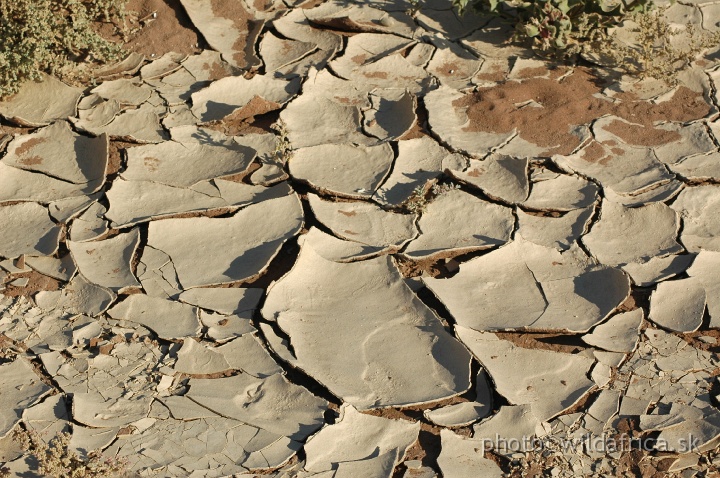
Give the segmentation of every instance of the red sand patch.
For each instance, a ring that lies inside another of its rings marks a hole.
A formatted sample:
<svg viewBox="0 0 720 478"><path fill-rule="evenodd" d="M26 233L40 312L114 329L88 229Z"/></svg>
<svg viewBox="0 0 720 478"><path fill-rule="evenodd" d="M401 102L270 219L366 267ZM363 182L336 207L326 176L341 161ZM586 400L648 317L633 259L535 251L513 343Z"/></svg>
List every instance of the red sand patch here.
<svg viewBox="0 0 720 478"><path fill-rule="evenodd" d="M16 149L15 153L19 156L21 156L28 152L36 146L45 142L47 140L43 138L32 138L24 142L21 146Z"/></svg>
<svg viewBox="0 0 720 478"><path fill-rule="evenodd" d="M627 143L630 144L645 146L654 146L682 140L682 136L678 132L665 130L642 125L626 123L618 120L615 120L602 128L617 136Z"/></svg>
<svg viewBox="0 0 720 478"><path fill-rule="evenodd" d="M133 32L125 45L126 50L142 54L149 58L158 57L169 52L175 52L188 55L198 53L207 46L201 35L196 31L179 0L129 0L126 6L127 18L127 28ZM115 41L121 40L113 30L114 26L108 24L101 24L98 29L102 35Z"/></svg>
<svg viewBox="0 0 720 478"><path fill-rule="evenodd" d="M549 149L542 155L569 154L580 144L580 138L570 132L573 126L587 124L604 115L614 115L640 125L645 129L639 140L645 142L674 140L665 130L656 131L652 124L659 120L684 122L698 119L708 115L710 108L701 95L685 87L679 87L671 100L658 104L638 100L634 95L625 94L620 97L621 101L615 103L593 96L601 91L602 86L589 70L580 68L562 81L556 81L564 72L562 68L552 72L551 78L535 78L520 82L510 81L465 96L452 103L457 107L466 107L470 123L465 130L501 133L509 133L515 128L521 137L529 142ZM542 108L515 106L532 100L540 104ZM627 134L628 140L639 141Z"/></svg>
<svg viewBox="0 0 720 478"><path fill-rule="evenodd" d="M210 0L210 7L215 15L219 17L228 19L232 21L235 27L240 34L233 46L234 53L233 58L236 64L242 68L247 64L247 60L253 55L254 40L258 35L263 24L262 22L254 21L247 11L243 8L242 3L238 1L216 0Z"/></svg>

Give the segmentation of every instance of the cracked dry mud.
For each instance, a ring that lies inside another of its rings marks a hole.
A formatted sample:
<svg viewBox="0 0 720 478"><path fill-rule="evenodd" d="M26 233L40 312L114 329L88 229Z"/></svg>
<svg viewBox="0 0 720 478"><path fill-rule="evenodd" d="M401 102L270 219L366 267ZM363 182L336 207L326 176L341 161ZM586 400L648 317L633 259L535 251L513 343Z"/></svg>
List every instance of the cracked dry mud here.
<svg viewBox="0 0 720 478"><path fill-rule="evenodd" d="M220 476L449 478L517 476L717 476L720 465L720 332L720 69L712 57L682 72L677 88L582 66L550 65L505 42L512 32L493 19L455 16L445 0L427 0L418 12L403 0L340 1L131 1L142 17L158 13L129 45L135 52L122 63L102 69L100 84L83 90L48 76L0 102L0 463L13 476L37 476L37 461L12 441L15 430L35 431L46 441L62 430L70 433L70 448L83 456L94 450L127 460L128 475L182 477ZM715 2L678 2L666 12L670 20L717 31L720 12Z"/></svg>

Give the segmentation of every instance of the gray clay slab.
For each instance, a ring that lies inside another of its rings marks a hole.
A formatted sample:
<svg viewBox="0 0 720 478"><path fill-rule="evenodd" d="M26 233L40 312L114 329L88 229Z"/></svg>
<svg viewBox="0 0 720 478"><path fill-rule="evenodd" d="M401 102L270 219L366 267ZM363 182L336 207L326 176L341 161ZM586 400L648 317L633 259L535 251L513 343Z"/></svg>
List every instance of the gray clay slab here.
<svg viewBox="0 0 720 478"><path fill-rule="evenodd" d="M426 182L439 176L443 171L452 154L427 135L420 138L398 141L398 154L393 165L391 173L372 198L384 205L398 206L412 196L413 192L416 188L425 186Z"/></svg>
<svg viewBox="0 0 720 478"><path fill-rule="evenodd" d="M177 278L185 290L194 287L232 282L247 279L261 273L277 253L284 242L298 233L303 223L303 213L298 197L294 194L251 205L229 217L219 218L208 218L204 217L151 221L148 236L148 245L168 255L177 273Z"/></svg>
<svg viewBox="0 0 720 478"><path fill-rule="evenodd" d="M14 258L24 254L48 256L54 254L59 245L61 228L51 220L46 208L36 203L27 202L10 205L0 206L0 243L0 256L7 258Z"/></svg>
<svg viewBox="0 0 720 478"><path fill-rule="evenodd" d="M54 300L51 300L52 306L74 314L83 314L95 317L106 311L111 304L116 299L116 295L110 290L90 282L81 274L77 273L73 278L56 296ZM50 298L56 292L49 292L41 291L35 296L36 302L45 294ZM39 301L38 304L41 308L44 308Z"/></svg>
<svg viewBox="0 0 720 478"><path fill-rule="evenodd" d="M220 135L213 137L193 127L179 127L173 131L173 141L168 141L158 144L138 146L127 149L127 166L121 174L124 179L130 181L151 181L177 187L189 187L201 181L239 173L245 171L256 156L254 150L238 144L231 139Z"/></svg>
<svg viewBox="0 0 720 478"><path fill-rule="evenodd" d="M241 76L231 76L218 80L206 88L192 95L193 114L203 122L207 122L222 119L248 104L255 98L260 98L265 101L276 104L275 110L292 98L299 88L300 84L297 80L292 81L257 75L249 80Z"/></svg>
<svg viewBox="0 0 720 478"><path fill-rule="evenodd" d="M284 196L291 192L286 182L270 188L221 179L199 182L188 188L172 186L152 181L127 181L118 177L113 183L113 187L106 193L111 205L106 215L114 228L126 227L138 223L186 213L219 210L234 210L252 203Z"/></svg>
<svg viewBox="0 0 720 478"><path fill-rule="evenodd" d="M50 387L41 381L39 376L35 372L32 366L26 359L18 357L13 362L0 365L0 395L3 405L0 415L0 437L5 437L20 420L24 409L35 403L44 395L50 391Z"/></svg>
<svg viewBox="0 0 720 478"><path fill-rule="evenodd" d="M77 242L87 241L97 239L108 234L108 222L105 218L105 214L107 210L105 206L99 203L95 202L77 217L73 221L70 227L70 239Z"/></svg>
<svg viewBox="0 0 720 478"><path fill-rule="evenodd" d="M462 264L459 272L450 278L422 278L426 285L442 301L459 325L481 331L531 328L585 331L603 320L630 295L630 281L620 270L595 265L575 247L563 253L516 238L512 243Z"/></svg>
<svg viewBox="0 0 720 478"><path fill-rule="evenodd" d="M712 152L707 154L701 154L690 156L679 162L669 166L672 171L692 181L698 181L718 180L720 177L720 152Z"/></svg>
<svg viewBox="0 0 720 478"><path fill-rule="evenodd" d="M138 108L125 110L119 114L109 123L100 127L87 128L87 131L95 135L99 135L105 133L111 137L124 139L130 141L140 143L159 143L167 139L167 134L160 124L160 119L156 110L150 103L144 103Z"/></svg>
<svg viewBox="0 0 720 478"><path fill-rule="evenodd" d="M543 423L534 413L530 404L523 405L506 405L499 408L498 412L481 422L473 426L473 434L475 438L488 440L488 447L492 447L495 452L503 455L510 456L519 452L526 452L533 446L531 441L527 441L536 435Z"/></svg>
<svg viewBox="0 0 720 478"><path fill-rule="evenodd" d="M687 272L691 278L697 278L703 285L705 289L707 309L710 315L710 327L716 327L720 326L720 272L720 253L713 251L701 251Z"/></svg>
<svg viewBox="0 0 720 478"><path fill-rule="evenodd" d="M636 208L630 208L606 199L602 204L600 219L594 224L590 233L583 237L583 242L589 250L601 263L612 266L646 262L655 257L677 253L683 250L676 240L679 222L674 210L662 203L654 203Z"/></svg>
<svg viewBox="0 0 720 478"><path fill-rule="evenodd" d="M82 184L75 184L42 174L10 166L0 161L0 201L35 201L45 203L54 203L62 208L62 200L69 200L75 205L77 200L84 204L88 196L98 190L105 181L105 177ZM62 212L59 217L66 219L67 215ZM71 215L80 211L73 210Z"/></svg>
<svg viewBox="0 0 720 478"><path fill-rule="evenodd" d="M426 258L447 252L459 253L487 249L501 245L509 241L514 225L514 217L510 208L486 201L458 189L453 189L435 198L426 208L418 222L418 227L421 233L417 239L413 240L403 252L406 256L416 259Z"/></svg>
<svg viewBox="0 0 720 478"><path fill-rule="evenodd" d="M402 9L394 9L378 8L374 5L362 3L349 5L343 4L322 4L313 9L307 10L311 23L320 27L331 28L336 28L353 32L371 32L386 33L406 37L412 36L416 26L408 12Z"/></svg>
<svg viewBox="0 0 720 478"><path fill-rule="evenodd" d="M273 21L274 28L282 35L287 38L302 42L315 44L319 49L333 52L341 49L343 45L342 37L336 33L329 30L314 28L310 24L305 10L293 9L283 16Z"/></svg>
<svg viewBox="0 0 720 478"><path fill-rule="evenodd" d="M189 383L190 389L187 396L197 403L225 417L231 418L282 436L303 439L323 424L323 413L327 405L326 401L312 394L304 388L289 382L282 374L276 374L266 378L258 378L245 374L217 379L191 379Z"/></svg>
<svg viewBox="0 0 720 478"><path fill-rule="evenodd" d="M88 131L103 127L109 124L122 110L120 103L115 100L105 100L96 94L92 94L83 98L78 107L78 114L77 118L71 118L70 121L78 128L84 131Z"/></svg>
<svg viewBox="0 0 720 478"><path fill-rule="evenodd" d="M108 158L108 141L106 135L101 135L95 138L91 138L74 133L66 121L59 121L47 127L37 130L33 133L16 137L8 146L7 151L2 160L5 164L24 170L42 173L75 184L83 184L104 179L105 171Z"/></svg>
<svg viewBox="0 0 720 478"><path fill-rule="evenodd" d="M264 35L259 47L259 53L264 62L266 72L274 72L301 59L314 51L317 47L314 43L304 42L280 38L270 32Z"/></svg>
<svg viewBox="0 0 720 478"><path fill-rule="evenodd" d="M456 331L458 336L484 366L493 381L498 392L509 400L512 404L523 405L530 405L533 413L539 420L547 420L569 408L586 394L594 384L586 376L596 361L582 356L543 350L522 348L491 333L483 333L457 326Z"/></svg>
<svg viewBox="0 0 720 478"><path fill-rule="evenodd" d="M704 250L720 251L720 227L715 219L720 211L720 188L716 185L707 185L684 189L671 206L683 220L683 228L680 239L685 247L692 252L697 252Z"/></svg>
<svg viewBox="0 0 720 478"><path fill-rule="evenodd" d="M478 73L483 61L456 43L447 40L440 37L435 37L431 41L438 48L427 66L428 72L435 76L441 84L457 89L466 88L471 85L471 79Z"/></svg>
<svg viewBox="0 0 720 478"><path fill-rule="evenodd" d="M591 345L613 352L623 352L628 353L634 350L640 336L640 329L644 315L642 308L627 312L620 313L612 317L607 321L595 327L592 332L583 336L582 340Z"/></svg>
<svg viewBox="0 0 720 478"><path fill-rule="evenodd" d="M635 284L641 287L646 287L683 273L693 262L696 256L693 254L684 254L680 255L671 255L663 257L655 257L644 263L632 263L624 265L622 268L632 279Z"/></svg>
<svg viewBox="0 0 720 478"><path fill-rule="evenodd" d="M54 121L67 118L75 115L77 104L82 94L80 89L69 86L53 77L40 72L40 81L27 81L23 84L18 93L0 102L0 114L8 119L27 126L41 126L49 124Z"/></svg>
<svg viewBox="0 0 720 478"><path fill-rule="evenodd" d="M137 248L140 242L140 230L136 228L127 233L118 235L109 239L91 242L79 242L67 241L66 243L78 268L89 281L101 286L117 292L133 287L140 287L140 282L138 282L133 273L131 264Z"/></svg>
<svg viewBox="0 0 720 478"><path fill-rule="evenodd" d="M317 472L333 469L336 463L353 462L367 459L374 455L382 455L392 451L397 459L401 458L409 447L416 441L420 430L420 423L401 420L395 420L363 414L350 405L343 405L340 411L340 418L335 424L325 427L309 440L305 447L307 457L305 467L308 471Z"/></svg>
<svg viewBox="0 0 720 478"><path fill-rule="evenodd" d="M152 89L148 86L138 79L131 78L129 79L122 79L106 81L94 88L91 92L96 94L106 100L114 100L123 105L138 106L148 100L152 93Z"/></svg>
<svg viewBox="0 0 720 478"><path fill-rule="evenodd" d="M308 194L308 200L316 218L336 235L341 238L370 246L382 247L393 246L400 247L416 236L415 221L415 215L399 214L386 211L371 203L359 202L337 202L325 201L313 194Z"/></svg>
<svg viewBox="0 0 720 478"><path fill-rule="evenodd" d="M396 53L413 44L413 41L396 35L387 35L379 33L364 32L349 37L343 55L333 60L329 65L337 75L349 80L356 76L361 66L375 63L381 59Z"/></svg>
<svg viewBox="0 0 720 478"><path fill-rule="evenodd" d="M93 194L83 195L50 201L48 206L50 214L55 220L61 223L66 223L70 220L82 214L94 203L102 196L103 192L98 192ZM101 210L98 208L98 212Z"/></svg>
<svg viewBox="0 0 720 478"><path fill-rule="evenodd" d="M347 100L339 101L326 97L330 93L311 91L306 91L302 95L290 102L280 115L281 120L287 125L287 135L294 148L299 148L348 142L359 144L371 144L377 142L376 138L371 138L362 133L361 114L359 107L353 103L347 104Z"/></svg>
<svg viewBox="0 0 720 478"><path fill-rule="evenodd" d="M297 358L296 365L325 385L336 395L358 408L365 409L429 402L461 393L469 387L469 356L456 340L446 333L436 315L416 297L405 283L388 256L347 264L332 262L323 258L305 242L298 260L291 271L270 288L262 313L266 319L275 321L289 337Z"/></svg>
<svg viewBox="0 0 720 478"><path fill-rule="evenodd" d="M523 205L529 208L541 210L547 210L566 211L585 208L594 204L598 197L598 189L595 184L580 177L565 175L557 175L556 177L541 180L532 183L532 189L529 196Z"/></svg>
<svg viewBox="0 0 720 478"><path fill-rule="evenodd" d="M593 208L570 210L559 217L531 214L520 209L516 210L518 225L516 233L520 235L525 239L539 245L560 250L568 250L583 235L587 232L594 212Z"/></svg>
<svg viewBox="0 0 720 478"><path fill-rule="evenodd" d="M441 437L441 451L437 461L444 478L461 478L471 476L480 476L490 478L499 478L505 475L495 462L483 456L482 452L483 444L482 440L464 437L444 428L440 433Z"/></svg>
<svg viewBox="0 0 720 478"><path fill-rule="evenodd" d="M177 272L169 255L164 252L147 245L143 249L136 270L137 277L141 283L146 294L152 297L168 298L173 297L180 293L182 289L177 278Z"/></svg>
<svg viewBox="0 0 720 478"><path fill-rule="evenodd" d="M298 149L294 154L289 163L290 174L295 178L302 180L319 189L345 196L361 198L367 198L371 196L388 174L393 162L394 156L392 149L388 143L375 146L356 146L348 144L328 144Z"/></svg>
<svg viewBox="0 0 720 478"><path fill-rule="evenodd" d="M706 291L701 279L690 278L666 281L658 284L656 289L652 294L650 304L650 319L657 324L667 329L678 332L692 332L698 329L702 324L704 314L706 307Z"/></svg>
<svg viewBox="0 0 720 478"><path fill-rule="evenodd" d="M195 336L200 332L200 326L197 309L189 305L161 298L152 297L141 294L134 294L129 296L122 302L116 305L107 312L110 317L138 323L154 331L160 338L171 339Z"/></svg>
<svg viewBox="0 0 720 478"><path fill-rule="evenodd" d="M493 406L493 390L490 385L489 380L485 371L481 368L476 377L476 385L475 389L476 395L475 401L463 402L443 407L437 409L424 411L424 415L427 419L440 426L447 427L456 427L467 426L486 417L492 412Z"/></svg>
<svg viewBox="0 0 720 478"><path fill-rule="evenodd" d="M451 171L452 175L460 180L480 189L491 198L508 203L514 204L524 202L529 195L528 158L518 158L501 154L493 154L482 160L471 160L469 166L463 171Z"/></svg>
<svg viewBox="0 0 720 478"><path fill-rule="evenodd" d="M200 310L200 319L203 326L207 327L207 336L219 343L225 342L239 336L257 331L252 324L251 319L252 311L248 311L238 314L224 315L216 313L210 313Z"/></svg>
<svg viewBox="0 0 720 478"><path fill-rule="evenodd" d="M197 288L182 292L179 296L177 300L206 309L212 310L225 315L229 315L254 310L258 305L263 294L263 290L256 288Z"/></svg>
<svg viewBox="0 0 720 478"><path fill-rule="evenodd" d="M221 53L224 60L234 67L241 68L257 66L258 60L254 54L254 44L262 26L260 22L243 21L242 18L248 18L247 10L242 3L232 4L209 4L200 0L181 0L182 5L196 28L200 31L207 42L213 49Z"/></svg>
<svg viewBox="0 0 720 478"><path fill-rule="evenodd" d="M553 162L566 171L577 173L596 180L604 187L616 194L625 196L625 202L630 203L634 200L630 195L635 195L663 182L670 182L677 184L673 176L654 154L651 148L627 146L617 144L611 147L592 140L577 153L566 156L557 155L552 157Z"/></svg>
<svg viewBox="0 0 720 478"><path fill-rule="evenodd" d="M380 247L378 246L371 246L357 242L341 239L333 235L328 234L315 227L311 227L307 234L301 235L298 239L298 244L301 246L306 243L326 260L337 262L352 262L372 258L386 253L390 253L397 248L393 246Z"/></svg>
<svg viewBox="0 0 720 478"><path fill-rule="evenodd" d="M173 52L169 52L154 60L140 68L140 77L144 80L155 79L169 74L181 68L181 63L188 57L185 55Z"/></svg>
<svg viewBox="0 0 720 478"><path fill-rule="evenodd" d="M417 119L415 112L417 105L416 98L407 91L400 95L371 95L372 109L364 111L364 116L363 127L366 133L383 141L387 141L396 140L406 134L414 125Z"/></svg>
<svg viewBox="0 0 720 478"><path fill-rule="evenodd" d="M42 274L52 277L65 282L70 280L77 269L70 253L58 258L43 256L25 256L25 264Z"/></svg>

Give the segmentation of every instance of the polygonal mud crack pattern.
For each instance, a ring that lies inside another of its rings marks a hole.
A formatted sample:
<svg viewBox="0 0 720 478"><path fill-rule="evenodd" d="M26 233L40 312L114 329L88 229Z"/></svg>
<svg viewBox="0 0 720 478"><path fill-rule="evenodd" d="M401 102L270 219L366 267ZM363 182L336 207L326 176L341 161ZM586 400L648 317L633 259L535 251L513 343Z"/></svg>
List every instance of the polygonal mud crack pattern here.
<svg viewBox="0 0 720 478"><path fill-rule="evenodd" d="M13 431L38 431L42 440L68 430L71 449L127 459L129 469L141 476L417 477L522 476L540 470L554 476L629 476L639 469L705 477L719 467L720 419L717 384L720 313L720 123L717 106L720 68L709 61L683 72L678 88L525 58L522 49L502 43L512 32L494 20L453 14L448 1L429 0L418 12L401 0L361 2L203 2L179 0L211 49L189 57L171 52L150 61L137 54L102 73L106 81L84 91L47 76L0 103L3 125L0 141L0 399L0 461L13 474L37 471L32 457L12 442ZM713 4L676 5L672 14L712 30ZM644 450L628 441L613 451L608 440L651 438Z"/></svg>

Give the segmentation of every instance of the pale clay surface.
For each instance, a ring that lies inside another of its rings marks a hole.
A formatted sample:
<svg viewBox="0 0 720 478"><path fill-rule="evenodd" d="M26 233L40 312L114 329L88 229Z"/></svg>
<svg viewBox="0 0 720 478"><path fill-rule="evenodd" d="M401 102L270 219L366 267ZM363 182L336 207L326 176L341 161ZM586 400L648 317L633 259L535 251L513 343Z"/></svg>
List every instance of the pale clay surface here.
<svg viewBox="0 0 720 478"><path fill-rule="evenodd" d="M0 102L0 398L0 464L14 476L38 476L35 462L13 440L13 430L33 430L48 442L56 432L70 431L70 448L84 455L93 449L126 460L131 476L187 477L257 476L255 471L280 478L408 478L524 476L538 470L555 477L629 476L628 453L583 445L625 432L656 438L642 454L642 464L669 460L668 476L708 478L719 467L720 419L716 394L720 317L720 108L720 68L711 62L684 71L679 79L708 109L690 120L630 118L619 109L630 98L676 114L676 91L661 82L624 77L593 85L594 98L616 109L585 124L560 125L577 144L557 155L528 135L556 127L557 118L482 127L467 101L509 87L562 83L585 73L584 67L557 72L518 46L505 43L513 31L495 19L455 14L447 0L426 0L418 11L406 0L330 2L179 1L210 49L190 56L172 53L146 59L138 54L98 71L99 82L85 91L46 75ZM712 1L680 1L666 12L672 23L718 31L720 7ZM502 94L482 117L491 120L495 107L518 113L547 112L542 87L531 100L516 104ZM503 446L529 438L544 445L543 451ZM568 102L584 100L567 90Z"/></svg>

